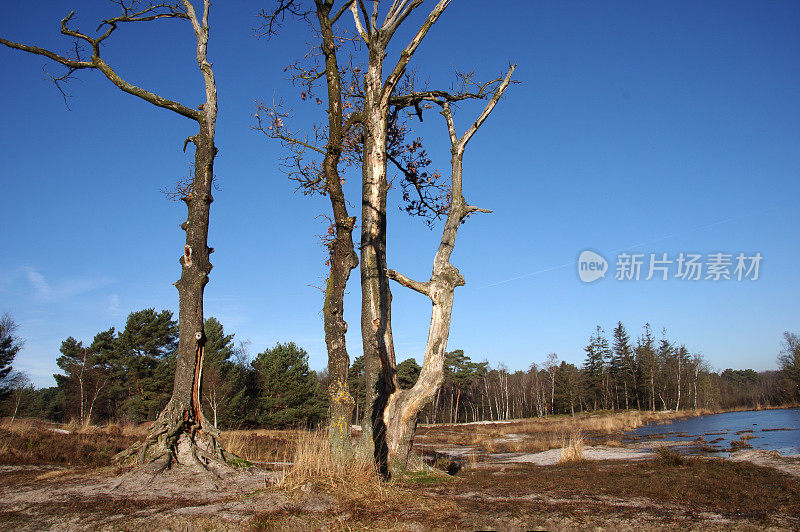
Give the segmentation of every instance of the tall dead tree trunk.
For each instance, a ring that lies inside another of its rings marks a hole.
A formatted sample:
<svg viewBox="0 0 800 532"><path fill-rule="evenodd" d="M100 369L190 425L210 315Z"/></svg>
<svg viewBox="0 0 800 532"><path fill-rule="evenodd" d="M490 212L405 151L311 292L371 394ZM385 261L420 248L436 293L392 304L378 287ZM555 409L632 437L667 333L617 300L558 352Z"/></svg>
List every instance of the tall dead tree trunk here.
<svg viewBox="0 0 800 532"><path fill-rule="evenodd" d="M368 52L368 67L364 79L364 106L361 114L364 134L362 161L361 269L362 307L361 325L366 384L365 411L361 444L367 452L372 451L382 475L388 474L383 411L388 397L398 386L394 370L395 358L391 326L391 296L386 269L386 197L389 186L387 179L387 139L391 98L410 60L427 32L448 5L451 0L439 0L411 41L402 51L396 64L384 81L383 67L387 46L398 27L423 0L397 0L390 6L382 24L378 25L378 1L374 0L371 15L367 10L363 0L356 0L350 6L359 35L366 44Z"/></svg>
<svg viewBox="0 0 800 532"><path fill-rule="evenodd" d="M204 0L202 13L199 17L190 0L180 2L151 4L141 8L136 2L120 2L122 15L103 21L98 29L102 34L92 37L68 26L74 12L61 20L61 33L76 40L76 58L68 58L44 49L0 39L0 43L13 48L47 57L67 67L67 74L52 80L57 83L65 81L75 71L81 69L98 69L120 90L197 122L200 130L184 142L184 150L190 142L196 147L193 181L181 194L188 209L188 216L182 227L186 233L186 240L180 260L182 275L175 284L179 295L179 341L173 393L171 399L154 424L147 439L142 443L119 455L121 460L138 454L139 463L159 461L159 470L169 467L173 462L184 463L193 461L205 467L209 461L226 461L216 428L202 415L200 395L205 341L203 309L203 293L212 267L209 258L213 250L207 244L213 175L213 165L217 150L214 143L217 112L217 95L215 79L207 54L209 31L208 20L211 0ZM206 99L198 108L190 107L128 83L101 57L101 44L123 23L154 21L162 18L175 18L189 21L196 37L196 58L204 80ZM91 58L83 61L78 54L80 40L91 46Z"/></svg>
<svg viewBox="0 0 800 532"><path fill-rule="evenodd" d="M411 389L403 390L396 388L389 398L383 414L383 420L386 426L386 435L389 459L394 467L405 468L412 448L414 431L418 413L431 400L443 381L446 346L448 341L455 288L464 285L465 281L458 269L449 262L460 225L469 214L476 212L491 212L467 204L463 196L462 181L463 156L468 142L487 118L509 85L515 66L512 66L478 118L461 137L457 136L449 101L435 98L430 100L440 105L447 125L451 146L451 166L452 172L451 201L441 240L433 262L433 268L430 280L426 282L415 281L393 270L388 270L387 275L400 284L425 295L431 299L433 307L423 363L419 378Z"/></svg>

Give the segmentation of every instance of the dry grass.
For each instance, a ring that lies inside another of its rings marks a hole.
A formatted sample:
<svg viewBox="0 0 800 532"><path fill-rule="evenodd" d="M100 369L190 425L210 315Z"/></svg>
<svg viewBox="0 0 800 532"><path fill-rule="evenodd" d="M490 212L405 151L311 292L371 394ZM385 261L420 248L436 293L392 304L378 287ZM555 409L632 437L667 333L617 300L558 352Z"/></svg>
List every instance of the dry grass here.
<svg viewBox="0 0 800 532"><path fill-rule="evenodd" d="M74 425L59 425L33 420L15 420L13 424L3 422L0 429L0 463L9 464L58 464L92 466L102 466L109 465L114 455L138 441L140 437L131 434L132 429L84 426Z"/></svg>
<svg viewBox="0 0 800 532"><path fill-rule="evenodd" d="M291 464L279 482L280 487L292 490L312 485L321 486L337 492L343 489L360 493L366 497L370 493L380 493L386 489L378 477L373 462L355 454L347 459L339 460L333 458L330 451L330 443L326 431L298 431L293 446L283 461Z"/></svg>
<svg viewBox="0 0 800 532"><path fill-rule="evenodd" d="M568 440L565 439L563 443L559 463L579 462L584 460L584 439L580 431L575 431L570 436Z"/></svg>
<svg viewBox="0 0 800 532"><path fill-rule="evenodd" d="M221 432L223 446L230 452L253 463L266 463L285 462L290 449L295 445L299 435L304 431L290 430L259 430L245 431L238 430Z"/></svg>

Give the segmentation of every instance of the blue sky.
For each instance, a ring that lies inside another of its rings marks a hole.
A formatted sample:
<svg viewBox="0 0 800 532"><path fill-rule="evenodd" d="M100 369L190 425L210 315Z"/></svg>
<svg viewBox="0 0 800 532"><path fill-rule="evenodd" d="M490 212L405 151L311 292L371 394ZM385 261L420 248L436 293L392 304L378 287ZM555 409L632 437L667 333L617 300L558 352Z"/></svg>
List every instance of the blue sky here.
<svg viewBox="0 0 800 532"><path fill-rule="evenodd" d="M419 77L434 86L450 86L453 67L493 78L515 60L520 84L514 86L467 148L464 176L467 201L495 212L474 217L462 227L453 260L468 280L457 292L449 348L463 348L472 358L523 370L552 352L578 365L596 324L610 331L620 319L635 338L647 321L718 367L774 369L783 330L800 331L798 235L800 184L800 4L793 2L506 2L501 9L473 0L454 0L425 40L413 62ZM148 307L175 309L184 206L167 200L158 192L188 173L191 157L180 152L184 138L194 132L191 122L118 91L96 72L82 72L71 86L70 111L41 71L45 59L0 49L0 96L5 105L0 128L0 246L0 312L12 313L27 344L14 363L40 386L51 385L60 342L69 335L85 340L111 326L122 327L128 312ZM239 340L250 339L252 355L280 341L295 341L309 352L312 368L321 369L326 363L320 308L325 256L316 236L326 229L317 215L327 211L326 199L300 196L278 168L282 149L252 129L255 100L282 100L296 115L292 125L300 129L323 117L319 108L299 101L282 68L305 52L310 36L302 24L287 24L282 35L270 41L253 37L257 11L267 3L228 1L213 5L210 53L219 87L217 190L212 210L213 273L206 291L206 316L216 316ZM176 20L121 28L103 52L126 80L194 106L202 99L202 81L195 67L192 30ZM758 281L616 281L613 272L618 252L669 254L762 254ZM427 279L440 232L402 214L395 190L389 213L388 264L413 278ZM10 5L0 23L0 36L65 51L57 26L69 7L63 2L47 1ZM422 355L431 306L423 297L395 285L393 317L398 358ZM419 128L439 169L448 170L447 138L441 118L432 113ZM608 259L611 273L590 285L579 281L576 260L588 248ZM358 277L355 273L346 299L350 356L360 355ZM108 1L75 2L77 26L87 31L115 11ZM434 2L426 0L395 38L403 44ZM479 109L464 105L455 118L462 131ZM353 206L359 205L358 175L352 174L346 190Z"/></svg>

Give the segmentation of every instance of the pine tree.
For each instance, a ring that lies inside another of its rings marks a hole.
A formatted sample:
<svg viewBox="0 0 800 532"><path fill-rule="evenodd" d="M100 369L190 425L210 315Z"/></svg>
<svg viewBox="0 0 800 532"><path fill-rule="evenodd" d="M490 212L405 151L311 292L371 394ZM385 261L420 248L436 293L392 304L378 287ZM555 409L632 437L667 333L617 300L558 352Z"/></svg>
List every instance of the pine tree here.
<svg viewBox="0 0 800 532"><path fill-rule="evenodd" d="M421 366L416 362L415 358L408 358L397 365L397 375L398 381L402 389L409 389L415 384L420 374Z"/></svg>
<svg viewBox="0 0 800 532"><path fill-rule="evenodd" d="M610 357L610 351L608 345L608 340L603 336L604 330L598 325L595 333L591 338L589 343L584 349L586 353L587 357L583 367L587 389L588 399L593 405L593 409L597 410L599 404L607 408L607 385L608 373L607 362Z"/></svg>
<svg viewBox="0 0 800 532"><path fill-rule="evenodd" d="M449 352L445 354L444 378L445 383L449 384L454 395L453 400L451 422L458 422L458 415L460 402L463 391L469 387L474 380L478 377L481 364L472 362L469 356L465 355L464 351L459 349Z"/></svg>
<svg viewBox="0 0 800 532"><path fill-rule="evenodd" d="M164 310L157 314L153 307L129 314L125 327L114 343L115 392L121 395L117 397L122 415L132 421L154 420L164 407L171 396L178 336L178 325L172 318L172 312Z"/></svg>
<svg viewBox="0 0 800 532"><path fill-rule="evenodd" d="M20 339L15 336L17 326L9 314L4 314L0 319L0 399L6 397L10 392L12 388L12 383L8 380L11 373L13 360L22 347L23 343Z"/></svg>
<svg viewBox="0 0 800 532"><path fill-rule="evenodd" d="M639 382L642 388L638 395L647 396L649 409L653 412L655 411L655 387L656 373L658 370L655 347L655 341L652 335L649 322L644 325L644 331L643 335L639 337L635 350L635 356L636 366L640 375Z"/></svg>
<svg viewBox="0 0 800 532"><path fill-rule="evenodd" d="M317 381L316 373L309 369L307 352L292 342L280 344L259 354L252 363L256 376L256 382L258 386L258 395L256 399L256 416L259 423L263 426L278 428L301 426L309 427L317 425L325 418L327 410L324 391Z"/></svg>
<svg viewBox="0 0 800 532"><path fill-rule="evenodd" d="M630 407L629 399L636 398L637 408L639 408L639 401L637 391L636 375L637 371L633 354L633 350L630 344L630 338L623 324L619 321L613 332L614 339L612 357L612 373L616 387L622 387L625 410Z"/></svg>
<svg viewBox="0 0 800 532"><path fill-rule="evenodd" d="M658 386L658 394L664 411L668 409L668 394L669 382L673 373L672 369L675 364L674 355L675 349L671 342L666 338L666 329L662 327L662 338L659 344L657 352L657 361L661 370Z"/></svg>

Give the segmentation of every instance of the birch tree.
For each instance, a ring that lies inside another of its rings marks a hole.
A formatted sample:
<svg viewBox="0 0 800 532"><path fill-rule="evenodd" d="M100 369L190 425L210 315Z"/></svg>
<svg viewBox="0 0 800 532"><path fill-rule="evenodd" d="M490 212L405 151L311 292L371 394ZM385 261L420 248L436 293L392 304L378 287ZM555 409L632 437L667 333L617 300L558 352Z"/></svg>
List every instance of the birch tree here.
<svg viewBox="0 0 800 532"><path fill-rule="evenodd" d="M118 16L102 20L94 34L85 33L71 24L74 10L60 21L60 32L72 40L73 50L70 54L62 55L46 49L1 38L0 43L8 47L48 58L66 68L64 75L52 77L59 87L79 70L97 70L119 89L158 107L171 111L196 123L198 130L183 142L184 151L190 143L195 147L194 173L190 182L178 192L188 209L187 219L181 226L187 235L180 260L182 274L175 284L178 290L180 331L177 360L172 397L153 426L146 440L119 458L137 456L140 462L156 462L156 472L165 469L175 462L184 463L194 462L205 466L212 461L225 462L225 454L215 427L204 418L200 399L205 340L203 312L203 294L211 270L210 255L213 251L207 241L212 193L213 167L217 149L215 145L215 129L217 117L217 90L212 66L207 54L210 28L209 23L211 0L203 0L202 10L198 13L190 0L144 4L136 0L114 0L121 10ZM161 19L175 19L189 23L195 36L197 64L203 79L206 99L200 105L183 103L166 98L129 82L103 57L102 51L109 38L119 29L132 23L152 22ZM81 47L88 47L90 55L85 58Z"/></svg>
<svg viewBox="0 0 800 532"><path fill-rule="evenodd" d="M554 409L556 375L558 368L558 357L556 353L549 353L543 367L547 372L550 378L551 389L550 392L550 412L554 414L553 407Z"/></svg>

